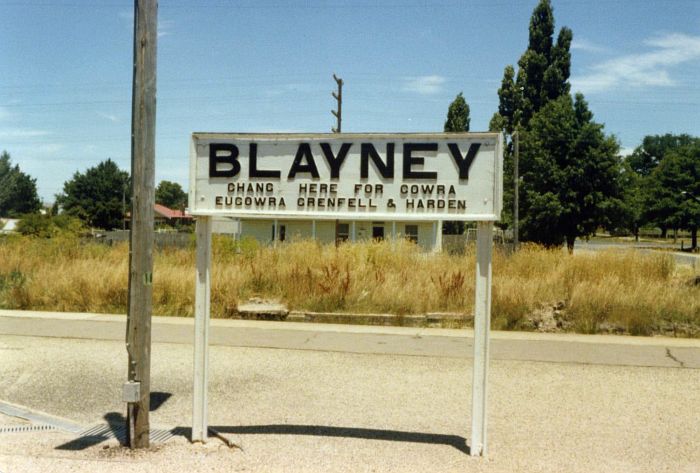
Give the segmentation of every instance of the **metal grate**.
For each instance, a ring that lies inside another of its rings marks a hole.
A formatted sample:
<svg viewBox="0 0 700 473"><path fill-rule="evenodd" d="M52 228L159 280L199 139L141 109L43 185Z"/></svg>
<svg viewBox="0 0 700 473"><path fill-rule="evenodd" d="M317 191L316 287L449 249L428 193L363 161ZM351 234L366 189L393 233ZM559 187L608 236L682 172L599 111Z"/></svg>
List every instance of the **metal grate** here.
<svg viewBox="0 0 700 473"><path fill-rule="evenodd" d="M4 426L0 426L0 434L11 433L33 432L38 431L51 431L56 430L53 426L47 425L18 425Z"/></svg>
<svg viewBox="0 0 700 473"><path fill-rule="evenodd" d="M92 438L104 440L111 439L116 439L122 444L126 443L126 428L123 426L113 426L102 424L98 424L79 433L80 438ZM163 443L167 441L175 435L183 435L182 429L175 428L170 430L158 429L151 429L149 438L151 443Z"/></svg>

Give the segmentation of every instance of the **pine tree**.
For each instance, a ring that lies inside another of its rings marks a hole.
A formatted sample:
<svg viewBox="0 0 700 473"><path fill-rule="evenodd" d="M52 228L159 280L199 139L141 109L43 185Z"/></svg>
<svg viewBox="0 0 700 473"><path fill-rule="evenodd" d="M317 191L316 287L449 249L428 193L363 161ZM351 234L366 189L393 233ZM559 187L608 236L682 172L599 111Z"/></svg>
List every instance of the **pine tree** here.
<svg viewBox="0 0 700 473"><path fill-rule="evenodd" d="M581 94L576 95L574 102L568 94L549 102L533 116L523 141L521 174L523 178L521 201L523 238L554 247L566 243L568 249L572 252L576 238L592 234L598 226L608 224L612 210L618 207L621 196L619 185L619 146L613 136L604 135L603 126L593 121L593 116Z"/></svg>
<svg viewBox="0 0 700 473"><path fill-rule="evenodd" d="M444 125L444 132L468 132L470 127L470 108L463 96L463 92L460 92L449 106L446 121Z"/></svg>
<svg viewBox="0 0 700 473"><path fill-rule="evenodd" d="M130 201L129 177L128 173L119 169L117 164L108 159L89 169L83 174L77 171L71 180L64 182L63 193L56 196L56 201L66 214L79 218L90 226L108 230L120 227L124 216L123 210L124 200Z"/></svg>
<svg viewBox="0 0 700 473"><path fill-rule="evenodd" d="M41 208L41 201L38 196L36 185L36 179L32 178L27 174L21 171L18 165L12 166L10 155L4 150L0 156L0 217L15 217L24 214L36 212Z"/></svg>

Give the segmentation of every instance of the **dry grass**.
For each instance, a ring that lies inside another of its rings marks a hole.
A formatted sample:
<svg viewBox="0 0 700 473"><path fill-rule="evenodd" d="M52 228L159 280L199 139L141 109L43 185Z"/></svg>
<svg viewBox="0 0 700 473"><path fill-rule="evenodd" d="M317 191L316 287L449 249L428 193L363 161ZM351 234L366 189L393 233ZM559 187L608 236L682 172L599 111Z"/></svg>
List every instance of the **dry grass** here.
<svg viewBox="0 0 700 473"><path fill-rule="evenodd" d="M237 244L226 238L215 238L212 274L212 308L214 316L224 317L233 315L239 301L254 296L282 300L291 309L321 311L381 312L400 315L438 311L472 312L475 258L473 249L460 256L424 254L408 242L344 244L337 248L309 241L285 245L275 249L248 242ZM677 268L669 255L615 251L569 255L564 252L527 246L513 256L497 250L494 255L493 326L498 329L531 329L530 313L544 305L559 305L564 307L566 329L585 333L599 332L602 326L617 326L631 334L657 333L660 327L700 327L700 286L690 283L695 277L691 268ZM126 245L111 247L68 239L43 240L14 237L0 240L0 307L16 309L105 312L125 312L127 302L128 249ZM158 251L155 259L154 280L154 310L155 314L188 316L192 314L194 289L194 250L190 248Z"/></svg>

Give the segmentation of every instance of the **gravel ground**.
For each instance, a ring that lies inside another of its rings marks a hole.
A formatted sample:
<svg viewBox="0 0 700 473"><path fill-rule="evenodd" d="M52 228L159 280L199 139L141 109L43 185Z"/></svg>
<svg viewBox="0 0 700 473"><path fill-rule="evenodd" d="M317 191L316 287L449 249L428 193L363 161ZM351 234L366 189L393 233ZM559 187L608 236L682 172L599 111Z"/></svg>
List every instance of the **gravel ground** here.
<svg viewBox="0 0 700 473"><path fill-rule="evenodd" d="M512 361L493 361L490 372L489 453L486 459L467 456L465 438L469 436L471 361L453 358L352 354L271 349L211 347L209 420L243 449L230 449L216 438L204 445L190 444L181 436L146 451L131 452L111 440L69 450L76 435L54 432L0 434L0 472L70 471L81 472L159 471L178 472L219 471L288 472L620 472L700 472L700 369L652 368ZM65 417L88 426L103 422L105 414L117 419L125 409L119 399L127 359L123 342L0 336L0 399ZM153 344L152 390L164 393L165 402L152 415L153 427L190 426L192 349L189 345Z"/></svg>

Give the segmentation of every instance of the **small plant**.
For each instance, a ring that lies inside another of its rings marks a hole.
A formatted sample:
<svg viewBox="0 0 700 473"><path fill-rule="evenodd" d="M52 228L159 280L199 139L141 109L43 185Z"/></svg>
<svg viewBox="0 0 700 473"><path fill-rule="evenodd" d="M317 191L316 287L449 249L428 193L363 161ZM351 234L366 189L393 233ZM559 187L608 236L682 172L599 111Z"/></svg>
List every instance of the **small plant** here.
<svg viewBox="0 0 700 473"><path fill-rule="evenodd" d="M456 271L440 274L435 278L431 277L431 280L438 290L442 298L447 299L458 297L464 292L465 280L466 280L464 272L461 270L454 270Z"/></svg>

